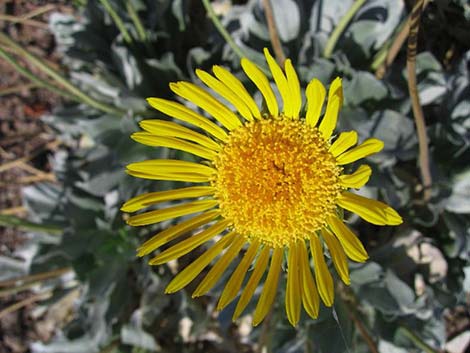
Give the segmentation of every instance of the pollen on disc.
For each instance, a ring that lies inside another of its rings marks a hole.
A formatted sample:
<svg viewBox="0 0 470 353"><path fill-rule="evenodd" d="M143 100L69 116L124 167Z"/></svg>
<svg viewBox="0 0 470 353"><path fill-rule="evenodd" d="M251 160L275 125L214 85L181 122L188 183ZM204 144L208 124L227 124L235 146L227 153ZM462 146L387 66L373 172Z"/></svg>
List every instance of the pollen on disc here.
<svg viewBox="0 0 470 353"><path fill-rule="evenodd" d="M211 182L216 190L215 195L219 202L222 216L232 222L232 228L249 239L257 238L263 243L272 247L288 246L293 240L308 238L310 234L325 226L327 217L335 212L337 198L341 190L339 176L342 170L336 163L335 159L328 150L329 144L317 129L307 125L303 121L281 118L253 121L233 131L215 160L214 165L217 171Z"/></svg>

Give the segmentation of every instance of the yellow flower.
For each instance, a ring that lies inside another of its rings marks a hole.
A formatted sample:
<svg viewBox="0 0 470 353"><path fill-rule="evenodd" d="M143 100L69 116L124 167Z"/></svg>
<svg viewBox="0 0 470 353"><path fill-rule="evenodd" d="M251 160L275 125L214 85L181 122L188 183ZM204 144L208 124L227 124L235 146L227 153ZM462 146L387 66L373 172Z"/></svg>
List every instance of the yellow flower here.
<svg viewBox="0 0 470 353"><path fill-rule="evenodd" d="M358 136L355 131L342 132L337 136L333 135L343 98L341 78L337 78L330 85L325 113L321 115L327 91L319 80L313 79L306 88L307 107L305 116L301 116L302 98L298 78L290 60L286 60L283 71L265 48L266 59L283 102L282 111L268 80L261 70L246 58L241 61L242 69L263 95L266 111L261 111L240 81L227 70L219 66L213 66L213 75L200 70L195 71L201 81L236 108L237 114L205 90L189 82L170 83L170 88L174 93L204 110L216 120L211 120L179 103L158 98L148 98L152 107L185 124L162 120L145 120L140 123L145 132L133 133L132 138L140 143L184 151L202 158L200 163L170 159L148 160L127 165L127 173L140 178L195 183L199 185L140 195L126 202L121 209L126 212L134 212L156 204L175 200L194 199L132 216L128 220L128 224L135 226L149 225L192 214L199 214L164 229L138 248L138 256L145 256L165 244L173 243L150 260L150 265L159 265L179 258L205 243L213 241L212 246L177 275L167 286L166 293L173 293L185 287L217 258L213 265L193 293L193 297L204 295L216 284L231 263L243 252L242 256L224 287L217 306L220 311L241 293L233 317L234 321L244 311L264 275L264 284L254 312L253 325L259 324L267 314L275 299L285 252L287 265L285 305L287 316L292 326L297 324L302 306L311 317L317 318L320 298L327 307L334 302L334 283L324 258L324 246L328 248L334 267L345 285L350 283L347 258L362 263L369 257L357 236L343 223L340 210L345 209L376 225L397 225L403 222L395 210L384 203L357 195L346 190L364 186L371 174L371 167L362 164L351 174L344 174L343 166L380 151L384 146L380 140L370 138L356 146Z"/></svg>

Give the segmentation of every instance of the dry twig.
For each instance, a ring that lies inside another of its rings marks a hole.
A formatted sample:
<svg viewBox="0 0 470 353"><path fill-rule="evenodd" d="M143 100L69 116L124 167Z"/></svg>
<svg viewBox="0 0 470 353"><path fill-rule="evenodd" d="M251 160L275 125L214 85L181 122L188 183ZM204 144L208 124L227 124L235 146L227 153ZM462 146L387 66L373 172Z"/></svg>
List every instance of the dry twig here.
<svg viewBox="0 0 470 353"><path fill-rule="evenodd" d="M408 39L407 58L408 87L417 131L419 147L419 165L421 173L423 188L423 198L425 202L429 200L431 196L431 191L432 179L430 169L428 142L424 115L420 103L417 86L416 71L416 60L418 36L420 17L422 12L424 0L417 0L413 8L411 15L410 30Z"/></svg>
<svg viewBox="0 0 470 353"><path fill-rule="evenodd" d="M283 66L286 59L281 43L276 26L274 19L273 11L272 6L270 0L263 0L263 4L264 10L266 17L270 39L276 59L279 65Z"/></svg>

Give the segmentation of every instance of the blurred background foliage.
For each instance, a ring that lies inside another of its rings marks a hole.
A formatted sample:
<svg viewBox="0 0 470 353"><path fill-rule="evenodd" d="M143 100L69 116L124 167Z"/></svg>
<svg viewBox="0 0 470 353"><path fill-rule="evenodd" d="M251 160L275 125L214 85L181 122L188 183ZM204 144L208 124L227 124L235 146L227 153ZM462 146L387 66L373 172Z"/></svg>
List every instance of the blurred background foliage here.
<svg viewBox="0 0 470 353"><path fill-rule="evenodd" d="M349 220L359 234L371 257L366 264L351 264L352 287L346 289L338 283L334 309L323 308L317 321L304 316L297 328L292 328L285 318L282 287L270 318L257 328L251 328L249 314L236 323L231 323L232 306L217 314L214 307L221 285L208 296L192 300L186 290L170 296L164 294L164 289L178 267L184 267L202 249L169 266L151 267L134 255L137 245L170 222L144 229L127 227L119 208L125 200L139 193L172 188L173 183L138 180L124 174L125 164L135 161L173 156L190 160L190 155L142 146L128 138L142 118L164 117L146 105L146 96L173 97L167 83L177 80L197 81L194 68L208 69L215 64L226 66L243 81L260 102L261 98L243 74L233 45L261 66L265 66L262 47L272 48L262 0L217 1L210 4L233 42L228 44L209 17L202 2L194 0L76 0L74 13L53 13L49 25L62 56L61 77L50 77L58 92L69 95L65 103L43 118L61 142L50 162L59 183L40 183L24 188L24 203L29 215L28 221L2 215L1 223L26 229L29 240L9 256L0 256L0 276L3 294L27 289L40 296L34 311L37 321L54 325L54 335L46 342L32 342L30 349L34 353L145 352L297 352L440 352L451 338L445 328L444 310L468 304L470 244L470 132L470 4L464 0L438 0L426 2L418 38L417 73L419 95L427 126L433 182L429 201L424 201L418 158L418 143L407 85L406 42L389 65L383 65L397 37L402 35L414 2L398 0L353 1L349 0L272 0L273 15L284 53L293 60L303 87L315 76L327 85L335 76L343 76L345 101L338 130L357 129L361 140L374 136L385 141L385 150L368 160L375 172L363 193L385 200L401 213L406 222L399 227L376 227L351 216ZM35 274L40 279L11 282L15 277ZM342 30L332 42L333 32L341 24ZM351 17L346 23L340 24L345 15ZM349 10L360 2L356 12Z"/></svg>

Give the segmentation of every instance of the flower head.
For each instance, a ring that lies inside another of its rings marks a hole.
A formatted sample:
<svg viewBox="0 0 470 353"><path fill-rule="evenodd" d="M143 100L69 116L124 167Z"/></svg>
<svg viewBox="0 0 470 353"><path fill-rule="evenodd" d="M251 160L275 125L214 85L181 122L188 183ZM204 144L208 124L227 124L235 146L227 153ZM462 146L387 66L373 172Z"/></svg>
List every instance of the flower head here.
<svg viewBox="0 0 470 353"><path fill-rule="evenodd" d="M254 312L253 324L261 322L274 302L285 254L287 265L287 277L285 303L287 316L292 325L297 325L302 305L310 317L317 318L320 300L327 306L332 306L334 298L333 279L324 258L324 249L328 249L337 273L345 285L350 283L347 258L362 263L369 257L359 239L343 221L340 210L344 209L355 213L370 223L381 225L398 225L403 221L396 211L384 203L351 193L348 189L363 187L371 175L371 168L363 163L351 174L345 174L343 166L380 151L384 147L381 141L371 138L357 145L358 134L354 131L333 135L342 102L342 82L338 77L331 83L323 117L322 112L327 93L320 81L313 79L306 88L307 107L305 115L301 115L302 99L298 77L288 58L283 71L266 49L265 56L283 103L281 110L269 82L261 70L247 59L242 59L242 69L263 95L266 111L261 111L241 82L230 72L219 66L213 66L213 75L200 70L195 71L203 83L236 108L235 113L206 90L188 82L171 83L170 88L175 94L191 102L212 116L214 121L179 103L158 98L147 99L151 106L177 121L145 120L140 123L144 131L133 134L133 139L146 145L164 147L187 152L201 158L200 163L171 159L148 160L127 165L128 174L141 178L191 183L196 185L140 195L126 202L121 209L126 212L134 212L162 202L184 200L176 204L130 216L128 223L134 226L148 225L184 216L192 216L159 232L138 249L138 256L144 256L169 243L174 242L149 261L155 266L179 258L208 242L213 243L203 254L179 273L166 288L166 293L173 293L185 287L213 262L212 266L193 293L193 297L204 295L215 285L233 261L238 261L220 296L217 308L222 309L240 294L233 317L235 319L243 312L264 277L264 284Z"/></svg>

